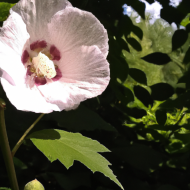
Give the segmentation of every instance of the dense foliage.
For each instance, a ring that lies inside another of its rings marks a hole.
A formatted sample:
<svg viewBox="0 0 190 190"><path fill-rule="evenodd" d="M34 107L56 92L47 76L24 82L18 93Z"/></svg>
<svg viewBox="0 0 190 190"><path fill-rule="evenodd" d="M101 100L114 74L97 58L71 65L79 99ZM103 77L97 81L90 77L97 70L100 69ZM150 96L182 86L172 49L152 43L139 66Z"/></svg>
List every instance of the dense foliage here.
<svg viewBox="0 0 190 190"><path fill-rule="evenodd" d="M162 5L161 18L150 24L151 15L145 13L145 4L137 0L71 0L72 5L79 8L93 13L107 29L109 37L109 51L108 60L110 64L111 78L110 84L104 93L99 97L85 101L74 111L55 112L45 115L31 132L54 128L71 132L78 132L87 137L97 140L112 152L101 154L112 164L111 169L126 190L188 190L190 186L190 83L189 65L190 61L190 27L188 14L190 10L190 0L185 0L176 8L169 6L169 0L158 0ZM19 184L22 189L26 183L36 178L43 184L46 190L58 190L91 189L95 190L112 189L120 189L116 184L97 171L94 175L85 165L75 161L74 165L68 170L57 160L52 163L35 147L31 140L27 139L15 155L14 160ZM1 86L0 95L7 103L7 108L5 112L9 141L12 148L25 131L38 116L38 114L19 111L10 103ZM2 155L0 153L0 186L5 187L9 186ZM136 13L130 16L124 15L122 7L125 3L131 6L141 17L140 22L136 22ZM0 6L0 21L5 20L8 15L7 11L12 5ZM8 3L16 3L16 0L8 0ZM184 29L180 29L180 23L184 25ZM155 0L146 0L151 4ZM177 27L171 25L174 21Z"/></svg>

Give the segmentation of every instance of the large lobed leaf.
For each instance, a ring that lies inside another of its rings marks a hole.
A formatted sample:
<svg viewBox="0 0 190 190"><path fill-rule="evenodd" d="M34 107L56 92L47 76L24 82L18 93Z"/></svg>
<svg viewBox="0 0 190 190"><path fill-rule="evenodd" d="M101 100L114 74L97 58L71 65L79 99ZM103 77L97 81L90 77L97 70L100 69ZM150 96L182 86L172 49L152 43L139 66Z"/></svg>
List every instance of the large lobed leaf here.
<svg viewBox="0 0 190 190"><path fill-rule="evenodd" d="M119 182L116 177L108 166L108 165L112 165L104 158L97 152L109 152L109 150L98 142L89 138L83 136L79 133L72 133L61 130L48 129L50 130L43 130L33 133L29 137L36 147L52 162L58 159L62 164L64 164L67 169L73 165L74 160L79 161L85 165L94 172L99 171L112 180L123 189L122 185Z"/></svg>

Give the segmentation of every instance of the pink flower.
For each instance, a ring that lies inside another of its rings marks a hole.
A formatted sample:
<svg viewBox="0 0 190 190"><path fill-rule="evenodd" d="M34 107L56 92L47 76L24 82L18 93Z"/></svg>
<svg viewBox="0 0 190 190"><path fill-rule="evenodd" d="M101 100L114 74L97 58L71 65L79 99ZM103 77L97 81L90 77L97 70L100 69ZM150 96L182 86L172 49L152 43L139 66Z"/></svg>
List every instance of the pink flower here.
<svg viewBox="0 0 190 190"><path fill-rule="evenodd" d="M31 111L38 113L48 113L53 111L58 111L74 109L83 101L101 94L107 86L110 80L109 73L109 65L106 59L108 52L108 39L107 32L99 21L91 13L74 8L67 0L20 0L10 11L10 15L0 30L0 66L2 70L1 83L10 101L18 110Z"/></svg>

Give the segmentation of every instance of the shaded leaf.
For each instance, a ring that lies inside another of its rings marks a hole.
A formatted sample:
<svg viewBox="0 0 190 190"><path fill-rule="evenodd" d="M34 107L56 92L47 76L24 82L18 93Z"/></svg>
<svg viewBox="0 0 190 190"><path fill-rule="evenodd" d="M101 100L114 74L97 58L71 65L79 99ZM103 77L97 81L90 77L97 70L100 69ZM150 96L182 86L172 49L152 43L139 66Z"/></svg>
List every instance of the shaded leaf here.
<svg viewBox="0 0 190 190"><path fill-rule="evenodd" d="M189 23L186 27L186 30L189 34L190 32L190 25Z"/></svg>
<svg viewBox="0 0 190 190"><path fill-rule="evenodd" d="M169 99L160 105L161 108L170 109L168 108L172 109L176 108L181 109L184 107L190 107L190 93L189 91L181 95L179 95L179 97L174 100Z"/></svg>
<svg viewBox="0 0 190 190"><path fill-rule="evenodd" d="M123 33L125 36L128 36L131 32L133 28L133 24L132 21L128 15L123 15L119 23L119 28Z"/></svg>
<svg viewBox="0 0 190 190"><path fill-rule="evenodd" d="M142 51L142 48L140 44L136 39L132 38L126 38L127 42L136 50L138 51Z"/></svg>
<svg viewBox="0 0 190 190"><path fill-rule="evenodd" d="M166 83L160 83L150 86L151 90L152 90L151 97L155 100L163 101L167 99L173 95L174 94L174 90L172 86Z"/></svg>
<svg viewBox="0 0 190 190"><path fill-rule="evenodd" d="M130 50L127 43L123 40L125 39L120 38L118 39L117 40L119 44L120 44L121 48L129 52L130 52Z"/></svg>
<svg viewBox="0 0 190 190"><path fill-rule="evenodd" d="M24 163L19 159L15 157L13 157L13 160L15 168L23 169L27 169L28 168L26 164Z"/></svg>
<svg viewBox="0 0 190 190"><path fill-rule="evenodd" d="M67 174L59 173L55 173L51 172L53 173L49 173L54 176L56 180L59 184L60 186L66 190L71 190L81 186L91 187L91 180L89 174L86 172L73 172L66 175Z"/></svg>
<svg viewBox="0 0 190 190"><path fill-rule="evenodd" d="M12 190L10 188L2 187L0 187L0 190Z"/></svg>
<svg viewBox="0 0 190 190"><path fill-rule="evenodd" d="M144 72L138 69L134 68L130 68L129 70L129 74L136 82L141 83L147 85L147 80L146 76Z"/></svg>
<svg viewBox="0 0 190 190"><path fill-rule="evenodd" d="M181 2L177 8L179 11L185 15L184 17L187 15L189 15L189 13L190 1L188 0L185 0L181 1Z"/></svg>
<svg viewBox="0 0 190 190"><path fill-rule="evenodd" d="M188 78L188 76L186 74L184 75L180 78L179 77L178 83L186 83L186 82Z"/></svg>
<svg viewBox="0 0 190 190"><path fill-rule="evenodd" d="M188 38L188 34L187 31L186 31L183 29L178 29L180 30L176 30L173 35L172 40L172 51L173 51L179 48L186 42Z"/></svg>
<svg viewBox="0 0 190 190"><path fill-rule="evenodd" d="M152 106L153 105L153 101L148 91L144 88L140 86L135 86L134 89L135 96L147 107L150 105Z"/></svg>
<svg viewBox="0 0 190 190"><path fill-rule="evenodd" d="M145 0L150 4L151 4L155 2L154 0Z"/></svg>
<svg viewBox="0 0 190 190"><path fill-rule="evenodd" d="M127 63L123 58L114 56L110 54L109 54L108 58L110 65L110 70L111 80L116 81L117 77L118 78L122 81L126 80L127 76L128 76L129 68Z"/></svg>
<svg viewBox="0 0 190 190"><path fill-rule="evenodd" d="M128 103L134 101L134 96L131 90L128 88L118 83L110 83L110 85L115 94L118 99L119 100L120 100L122 104L126 106Z"/></svg>
<svg viewBox="0 0 190 190"><path fill-rule="evenodd" d="M174 131L180 128L181 128L181 126L175 125L171 125L167 126L166 124L166 126L162 125L149 125L148 128L156 130L165 131Z"/></svg>
<svg viewBox="0 0 190 190"><path fill-rule="evenodd" d="M156 113L156 119L159 125L165 125L167 118L166 112L165 111L157 110Z"/></svg>
<svg viewBox="0 0 190 190"><path fill-rule="evenodd" d="M115 155L120 158L124 161L128 163L134 167L140 170L142 170L148 173L150 173L150 169L157 169L159 168L159 164L162 162L162 156L156 151L152 149L147 146L140 144L134 144L128 147L123 147L115 149L112 150Z"/></svg>
<svg viewBox="0 0 190 190"><path fill-rule="evenodd" d="M133 26L132 30L135 35L138 36L138 37L141 41L143 37L143 32L141 28L137 26L133 25Z"/></svg>
<svg viewBox="0 0 190 190"><path fill-rule="evenodd" d="M163 185L156 190L180 190L180 189L172 185L168 185L170 184L167 185Z"/></svg>
<svg viewBox="0 0 190 190"><path fill-rule="evenodd" d="M75 132L83 130L85 130L89 131L98 129L102 130L115 131L117 130L112 126L103 120L99 115L81 104L76 110L58 112L55 112L48 114L46 118L49 120L50 119L57 121L58 125L62 127L64 127L70 130L71 131Z"/></svg>
<svg viewBox="0 0 190 190"><path fill-rule="evenodd" d="M79 133L72 133L60 130L48 129L50 130L43 130L33 133L28 137L39 150L42 151L45 156L52 162L58 159L68 170L72 165L75 160L79 161L89 168L93 172L97 171L103 173L107 177L108 177L123 189L122 185L120 183L107 165L111 165L105 158L101 156L98 152L109 152L109 150L98 142L89 138L83 136Z"/></svg>
<svg viewBox="0 0 190 190"><path fill-rule="evenodd" d="M161 14L160 12L161 18L162 18L168 22L170 23L168 24L172 24L172 22L175 22L176 24L180 24L183 19L186 15L182 12L181 12L177 9L176 8L169 5L166 0L162 0L168 4L162 9L161 10Z"/></svg>
<svg viewBox="0 0 190 190"><path fill-rule="evenodd" d="M150 63L152 63L158 65L163 65L169 63L171 61L170 57L166 54L160 52L156 52L154 53L153 53L141 58L142 59Z"/></svg>
<svg viewBox="0 0 190 190"><path fill-rule="evenodd" d="M190 143L190 133L182 134L180 134L176 132L174 134L175 138L180 140L185 144Z"/></svg>
<svg viewBox="0 0 190 190"><path fill-rule="evenodd" d="M184 76L186 80L186 88L187 90L190 89L190 69L188 69L188 70Z"/></svg>
<svg viewBox="0 0 190 190"><path fill-rule="evenodd" d="M183 62L184 64L188 64L190 61L190 46L187 51L183 60Z"/></svg>
<svg viewBox="0 0 190 190"><path fill-rule="evenodd" d="M146 6L145 3L141 1L136 1L134 0L130 2L132 4L130 4L135 11L144 19L145 19L145 10Z"/></svg>

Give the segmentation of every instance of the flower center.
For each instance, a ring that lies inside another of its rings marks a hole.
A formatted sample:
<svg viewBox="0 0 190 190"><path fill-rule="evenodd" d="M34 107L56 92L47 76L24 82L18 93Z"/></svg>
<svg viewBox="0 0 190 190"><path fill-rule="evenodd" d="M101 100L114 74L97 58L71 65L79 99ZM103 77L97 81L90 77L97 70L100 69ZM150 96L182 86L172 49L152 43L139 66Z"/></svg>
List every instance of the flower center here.
<svg viewBox="0 0 190 190"><path fill-rule="evenodd" d="M40 75L47 77L49 79L50 79L56 76L56 72L55 67L53 61L52 61L44 54L40 52L36 58L35 56L32 60L32 62L36 70L36 72L39 76Z"/></svg>

